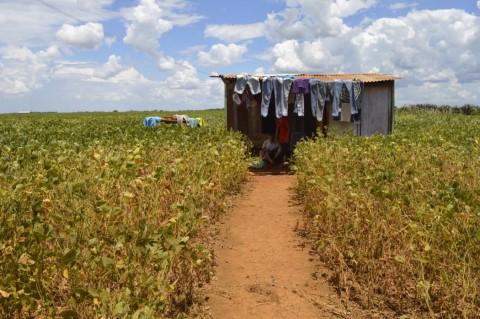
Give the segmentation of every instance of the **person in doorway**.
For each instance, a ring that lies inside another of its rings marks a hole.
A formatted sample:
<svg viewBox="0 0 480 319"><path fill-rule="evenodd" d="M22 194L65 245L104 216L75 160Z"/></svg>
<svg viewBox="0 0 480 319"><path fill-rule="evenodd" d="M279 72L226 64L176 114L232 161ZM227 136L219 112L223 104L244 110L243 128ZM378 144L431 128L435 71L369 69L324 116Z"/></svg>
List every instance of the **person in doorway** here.
<svg viewBox="0 0 480 319"><path fill-rule="evenodd" d="M269 136L264 142L262 146L262 148L260 152L261 159L266 163L272 166L275 166L282 163L283 162L282 155L282 148L280 144L271 136Z"/></svg>

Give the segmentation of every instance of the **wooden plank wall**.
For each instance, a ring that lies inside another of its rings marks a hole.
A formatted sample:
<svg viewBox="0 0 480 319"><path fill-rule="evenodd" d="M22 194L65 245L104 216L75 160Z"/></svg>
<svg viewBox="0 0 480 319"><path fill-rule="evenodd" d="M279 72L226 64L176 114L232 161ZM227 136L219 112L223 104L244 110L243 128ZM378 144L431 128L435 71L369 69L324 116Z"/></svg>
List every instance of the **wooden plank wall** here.
<svg viewBox="0 0 480 319"><path fill-rule="evenodd" d="M369 136L375 134L389 134L392 129L392 117L393 119L392 96L393 92L392 87L394 84L393 80L388 82L368 83L365 84L365 89L362 101L361 128L361 136Z"/></svg>

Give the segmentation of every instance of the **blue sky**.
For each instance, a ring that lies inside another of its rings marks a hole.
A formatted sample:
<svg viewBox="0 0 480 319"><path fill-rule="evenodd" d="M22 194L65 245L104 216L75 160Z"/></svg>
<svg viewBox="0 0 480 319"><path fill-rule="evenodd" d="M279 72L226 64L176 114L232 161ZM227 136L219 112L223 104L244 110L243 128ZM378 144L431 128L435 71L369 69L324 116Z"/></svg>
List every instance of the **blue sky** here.
<svg viewBox="0 0 480 319"><path fill-rule="evenodd" d="M35 111L88 111L170 109L196 109L223 106L222 82L207 77L213 72L224 73L371 72L392 73L402 77L398 84L396 100L398 105L411 103L480 104L480 1L313 0L246 0L241 2L210 0L3 0L0 4L0 112Z"/></svg>

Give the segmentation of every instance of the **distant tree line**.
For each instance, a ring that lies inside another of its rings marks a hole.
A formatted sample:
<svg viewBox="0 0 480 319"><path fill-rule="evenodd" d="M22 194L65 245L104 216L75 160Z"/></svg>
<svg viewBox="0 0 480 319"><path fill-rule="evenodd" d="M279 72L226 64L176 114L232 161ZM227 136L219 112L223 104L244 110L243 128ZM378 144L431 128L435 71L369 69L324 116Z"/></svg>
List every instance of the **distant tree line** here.
<svg viewBox="0 0 480 319"><path fill-rule="evenodd" d="M478 105L466 104L462 106L441 105L431 104L414 104L410 105L406 105L401 107L395 107L398 112L415 110L422 111L433 111L445 113L459 114L470 115L480 115L480 106Z"/></svg>

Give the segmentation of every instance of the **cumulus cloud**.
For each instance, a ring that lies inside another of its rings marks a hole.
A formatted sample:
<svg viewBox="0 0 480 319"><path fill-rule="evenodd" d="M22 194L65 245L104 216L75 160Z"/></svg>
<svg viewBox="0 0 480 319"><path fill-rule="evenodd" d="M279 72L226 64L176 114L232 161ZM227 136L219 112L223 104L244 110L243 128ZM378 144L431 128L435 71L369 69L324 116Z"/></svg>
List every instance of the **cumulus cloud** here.
<svg viewBox="0 0 480 319"><path fill-rule="evenodd" d="M38 47L55 41L58 28L64 24L77 25L82 21L89 22L99 22L110 19L117 16L117 13L106 9L114 1L110 0L71 0L67 1L63 0L47 0L50 7L43 4L39 1L19 0L2 0L0 3L0 44L9 45L33 47ZM58 10L51 9L53 7L57 8Z"/></svg>
<svg viewBox="0 0 480 319"><path fill-rule="evenodd" d="M97 103L102 102L102 106L123 110L153 108L160 108L191 109L205 107L222 106L222 96L223 84L216 79L199 80L195 67L185 61L180 61L167 57L158 62L164 70L169 72L169 76L163 80L152 80L147 78L134 68L122 65L120 56L111 55L106 62L102 64L75 62L66 62L57 66L53 73L51 85L62 88L56 96L56 100L51 99L52 110L58 110L58 105L68 105L69 109L94 110ZM51 88L47 87L47 91Z"/></svg>
<svg viewBox="0 0 480 319"><path fill-rule="evenodd" d="M137 70L135 68L122 65L120 56L115 55L110 55L107 61L103 64L99 65L95 63L67 62L62 63L56 66L54 72L53 70L52 78L57 79L74 79L85 82L111 83L114 84L136 84L147 83L152 82L146 78Z"/></svg>
<svg viewBox="0 0 480 319"><path fill-rule="evenodd" d="M440 82L457 81L461 83L480 80L480 57L474 53L480 51L480 18L461 10L449 9L451 10L432 10L414 11L402 17L394 18L384 18L376 20L364 28L356 28L337 38L329 37L308 41L289 40L276 43L270 53L274 70L280 72L304 71L317 72L382 72L398 74L406 79L402 82Z"/></svg>
<svg viewBox="0 0 480 319"><path fill-rule="evenodd" d="M125 11L124 15L127 21L127 30L124 42L151 56L160 70L168 73L166 80L158 82L152 96L162 101L178 105L182 102L186 105L194 106L207 99L214 101L217 95L213 96L209 93L222 87L218 81L204 80L199 79L197 69L188 61L174 58L165 54L161 49L160 40L163 35L177 26L185 26L196 22L203 17L193 14L185 13L189 3L184 0L141 0L138 5Z"/></svg>
<svg viewBox="0 0 480 319"><path fill-rule="evenodd" d="M398 104L427 102L434 103L448 103L454 105L479 102L478 86L480 81L480 57L474 53L480 51L480 18L461 10L432 10L414 11L402 17L375 19L369 24L354 28L340 37L326 37L316 40L287 40L276 43L269 54L274 72L378 72L393 73L402 77L397 92Z"/></svg>
<svg viewBox="0 0 480 319"><path fill-rule="evenodd" d="M58 31L56 35L58 39L71 46L87 49L92 49L97 48L103 43L104 39L104 32L103 25L99 23L89 23L78 26L74 26L69 24L64 24Z"/></svg>
<svg viewBox="0 0 480 319"><path fill-rule="evenodd" d="M41 87L51 79L51 70L55 61L61 54L56 46L52 46L45 50L34 52L25 47L10 46L0 50L0 59L1 63L0 74L0 96L11 95L23 95Z"/></svg>
<svg viewBox="0 0 480 319"><path fill-rule="evenodd" d="M248 50L247 46L244 43L243 45L231 44L226 45L222 44L216 44L211 47L209 51L203 51L199 52L198 57L199 63L205 66L227 66L239 61Z"/></svg>
<svg viewBox="0 0 480 319"><path fill-rule="evenodd" d="M263 37L265 33L265 27L264 23L252 23L254 24L232 25L208 25L203 33L207 37L211 37L219 39L226 42L235 42Z"/></svg>
<svg viewBox="0 0 480 319"><path fill-rule="evenodd" d="M356 14L375 5L377 0L337 0L333 1L327 0L286 0L287 6L285 10L267 15L265 22L266 37L275 43L283 40L302 39L316 39L320 37L338 37L350 31L351 27L344 23L343 18L351 16Z"/></svg>
<svg viewBox="0 0 480 319"><path fill-rule="evenodd" d="M208 25L204 32L205 36L217 38L226 42L236 42L249 39L253 39L264 36L274 43L286 40L303 39L315 39L320 37L335 36L340 36L352 29L342 19L356 14L363 10L370 8L376 4L378 0L285 0L286 8L281 11L268 14L265 20L257 23L238 25Z"/></svg>
<svg viewBox="0 0 480 319"><path fill-rule="evenodd" d="M159 48L159 39L166 33L171 30L175 26L181 26L190 24L200 20L199 16L181 13L181 10L186 6L186 2L182 0L141 0L138 5L125 11L124 16L128 22L126 33L123 42L151 55L155 55Z"/></svg>
<svg viewBox="0 0 480 319"><path fill-rule="evenodd" d="M368 70L376 68L401 75L411 80L435 82L457 80L461 82L466 82L480 79L480 57L475 53L480 51L480 18L462 10L450 9L451 10L414 11L403 17L377 20L353 38L352 42L358 51L363 68Z"/></svg>

